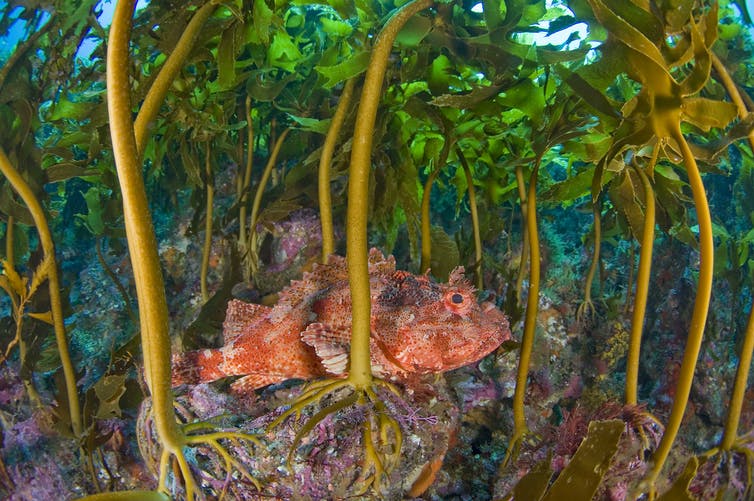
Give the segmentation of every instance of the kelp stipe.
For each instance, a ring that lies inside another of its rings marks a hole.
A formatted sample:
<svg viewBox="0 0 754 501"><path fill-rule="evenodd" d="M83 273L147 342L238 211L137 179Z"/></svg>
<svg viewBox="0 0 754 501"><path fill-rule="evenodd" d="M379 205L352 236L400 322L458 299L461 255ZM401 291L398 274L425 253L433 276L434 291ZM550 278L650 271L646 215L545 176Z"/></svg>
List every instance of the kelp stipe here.
<svg viewBox="0 0 754 501"><path fill-rule="evenodd" d="M29 186L10 161L4 150L0 147L0 171L6 177L23 200L31 213L40 236L40 241L45 257L43 261L46 265L40 271L41 275L34 278L40 285L43 279L47 278L49 286L51 323L54 329L58 352L60 356L64 373L71 427L75 437L80 438L83 433L79 400L76 383L76 375L70 356L63 315L60 288L54 244L43 208Z"/></svg>
<svg viewBox="0 0 754 501"><path fill-rule="evenodd" d="M331 177L330 173L333 156L340 132L352 99L357 77L352 77L346 83L339 99L337 108L326 136L322 149L318 170L318 198L322 236L322 248L320 261L326 265L329 256L335 252L335 241L332 210L331 189L330 185Z"/></svg>
<svg viewBox="0 0 754 501"><path fill-rule="evenodd" d="M371 402L374 407L363 424L363 441L365 455L360 476L367 489L371 484L379 492L383 478L400 460L402 433L397 420L388 414L385 406L376 391L379 386L396 391L392 384L373 377L370 357L371 311L370 282L368 264L367 223L373 132L387 64L395 38L402 27L416 13L432 5L432 0L413 0L398 9L385 24L376 40L366 73L354 130L348 186L347 229L347 263L352 305L352 326L349 359L349 374L346 379L324 380L313 383L292 403L290 408L270 425L272 429L293 414L299 415L302 409L343 388L347 388L352 394L317 413L306 423L297 436L293 448L321 420L347 406ZM372 436L373 421L379 431L378 437ZM391 449L385 456L380 449L386 445Z"/></svg>
<svg viewBox="0 0 754 501"><path fill-rule="evenodd" d="M204 444L215 450L225 461L224 466L229 476L232 469L239 471L241 475L258 485L256 481L241 464L229 455L220 441L227 439L238 439L258 442L256 436L234 431L216 431L200 423L181 427L176 421L171 384L171 354L167 307L155 236L142 177L134 125L131 119L131 92L129 86L129 36L135 3L121 0L117 4L110 32L107 69L108 105L113 152L123 197L126 230L138 297L145 379L151 394L151 414L163 452L160 460L158 490L170 494L169 475L174 459L183 479L186 498L190 500L201 496L184 448ZM214 6L211 1L199 13L208 16ZM140 130L145 131L149 120L145 119ZM169 77L164 84L165 92L173 77ZM157 110L160 99L156 99L151 105ZM169 70L178 71L172 66L165 66ZM181 59L175 65L181 67Z"/></svg>

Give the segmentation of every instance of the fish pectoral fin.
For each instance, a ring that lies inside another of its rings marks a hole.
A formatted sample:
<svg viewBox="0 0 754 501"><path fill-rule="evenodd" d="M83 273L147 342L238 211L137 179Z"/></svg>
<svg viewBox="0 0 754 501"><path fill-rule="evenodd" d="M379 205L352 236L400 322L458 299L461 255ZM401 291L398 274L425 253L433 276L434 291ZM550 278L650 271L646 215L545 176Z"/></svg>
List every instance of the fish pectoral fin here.
<svg viewBox="0 0 754 501"><path fill-rule="evenodd" d="M278 383L288 378L286 378L278 374L255 373L246 375L238 379L231 384L231 392L238 395L250 394L255 390L271 384Z"/></svg>
<svg viewBox="0 0 754 501"><path fill-rule="evenodd" d="M266 318L272 310L272 308L264 305L249 303L235 299L228 303L225 320L223 324L223 330L224 344L228 344L245 332L248 332L251 327L256 323Z"/></svg>
<svg viewBox="0 0 754 501"><path fill-rule="evenodd" d="M351 331L349 325L331 325L320 323L311 323L301 335L301 340L306 344L314 348L316 354L327 372L333 375L340 376L345 375L348 370Z"/></svg>

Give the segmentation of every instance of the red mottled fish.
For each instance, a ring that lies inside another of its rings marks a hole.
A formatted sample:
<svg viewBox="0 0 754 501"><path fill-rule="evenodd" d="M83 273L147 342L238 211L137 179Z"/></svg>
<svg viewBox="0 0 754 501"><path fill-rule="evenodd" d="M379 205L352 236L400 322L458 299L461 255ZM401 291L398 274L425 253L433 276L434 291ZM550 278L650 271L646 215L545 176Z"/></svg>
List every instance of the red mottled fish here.
<svg viewBox="0 0 754 501"><path fill-rule="evenodd" d="M204 349L176 355L173 359L173 385L203 383L230 376L244 376L231 385L234 392L245 392L293 378L310 379L330 374L340 376L347 374L351 327L351 301L345 258L332 255L327 265L317 265L299 281L295 281L280 293L279 302L273 307L233 300L229 302L223 328L224 346L218 349ZM427 276L396 270L393 256L386 258L375 248L369 254L371 298L371 360L374 375L384 378L404 377L411 373L443 372L476 362L511 337L507 317L492 302L477 303L472 285L463 278L463 268L457 268L451 273L447 284L435 283Z"/></svg>

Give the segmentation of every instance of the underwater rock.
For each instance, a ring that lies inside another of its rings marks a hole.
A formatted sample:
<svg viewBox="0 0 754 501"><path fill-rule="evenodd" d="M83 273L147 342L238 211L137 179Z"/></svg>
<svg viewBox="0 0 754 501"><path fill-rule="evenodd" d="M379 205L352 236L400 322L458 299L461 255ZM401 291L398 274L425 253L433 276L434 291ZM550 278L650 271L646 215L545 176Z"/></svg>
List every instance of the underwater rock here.
<svg viewBox="0 0 754 501"><path fill-rule="evenodd" d="M364 459L363 434L365 421L376 412L371 404L347 406L336 413L328 416L302 436L295 451L290 450L303 426L319 411L348 396L349 388L338 390L305 408L298 419L290 417L270 431L265 431L304 387L269 387L255 400L222 393L214 384L201 384L176 397L178 411L183 422L206 422L217 429L256 433L261 441L261 448L250 441L222 441L232 457L241 463L262 485L261 491L236 471L227 476L223 460L214 449L204 445L194 446L190 459L195 478L208 498L215 498L224 490L228 499L256 500L269 498L310 500L343 498L370 493L369 475L362 475L361 466ZM399 460L381 482L379 499L400 499L410 494L416 496L431 483L458 430L459 414L443 377L430 374L416 380L412 386L397 395L386 389L378 388L376 393L385 404L387 414L396 420L403 434ZM151 402L146 400L141 409L137 431L141 450L152 472L157 475L161 451L149 413ZM394 434L388 431L386 447L395 446ZM380 432L372 426L373 438Z"/></svg>
<svg viewBox="0 0 754 501"><path fill-rule="evenodd" d="M273 222L266 226L260 226L257 231L261 233L266 231L270 234L264 241L260 251L262 267L254 276L254 281L262 294L279 291L293 279L301 275L302 269L313 259L320 255L322 242L320 221L317 213L311 209L301 209L292 212L287 219Z"/></svg>

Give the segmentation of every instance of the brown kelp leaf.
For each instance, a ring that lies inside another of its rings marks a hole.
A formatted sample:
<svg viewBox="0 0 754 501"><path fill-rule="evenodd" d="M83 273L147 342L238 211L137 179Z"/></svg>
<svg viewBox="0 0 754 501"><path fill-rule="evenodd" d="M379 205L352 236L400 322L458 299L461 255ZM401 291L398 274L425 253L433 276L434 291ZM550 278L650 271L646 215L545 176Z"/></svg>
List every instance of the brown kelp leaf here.
<svg viewBox="0 0 754 501"><path fill-rule="evenodd" d="M641 241L643 230L643 225L645 217L644 212L644 194L641 182L633 171L629 170L624 170L616 181L610 184L609 192L611 200L615 206L626 218L628 222L632 233L637 240Z"/></svg>
<svg viewBox="0 0 754 501"><path fill-rule="evenodd" d="M2 261L3 267L3 275L7 278L7 282L13 292L20 297L26 297L26 287L28 280L26 277L21 277L16 271L11 264L4 260Z"/></svg>
<svg viewBox="0 0 754 501"><path fill-rule="evenodd" d="M44 322L50 325L53 325L53 319L51 311L47 311L45 312L28 312L27 315L33 318Z"/></svg>
<svg viewBox="0 0 754 501"><path fill-rule="evenodd" d="M587 435L567 466L560 474L542 500L547 501L553 501L567 499L591 499L608 469L612 458L616 453L618 446L618 442L625 428L625 423L621 420L608 420L606 421L593 421L589 423Z"/></svg>
<svg viewBox="0 0 754 501"><path fill-rule="evenodd" d="M95 383L94 387L95 393L99 401L97 412L95 417L99 419L105 419L121 416L121 409L119 403L121 396L126 392L125 383L126 377L123 373L116 375L108 375L103 377Z"/></svg>
<svg viewBox="0 0 754 501"><path fill-rule="evenodd" d="M689 459L683 471L674 482L670 489L661 495L658 499L658 501L698 501L689 493L688 488L700 465L699 457L694 456Z"/></svg>
<svg viewBox="0 0 754 501"><path fill-rule="evenodd" d="M523 477L518 482L513 490L514 495L514 499L529 500L538 500L542 498L546 490L553 472L550 466L552 457L548 455L546 459L540 462Z"/></svg>
<svg viewBox="0 0 754 501"><path fill-rule="evenodd" d="M52 254L47 254L34 271L28 293L29 297L33 296L38 288L48 277L50 270L54 263Z"/></svg>

